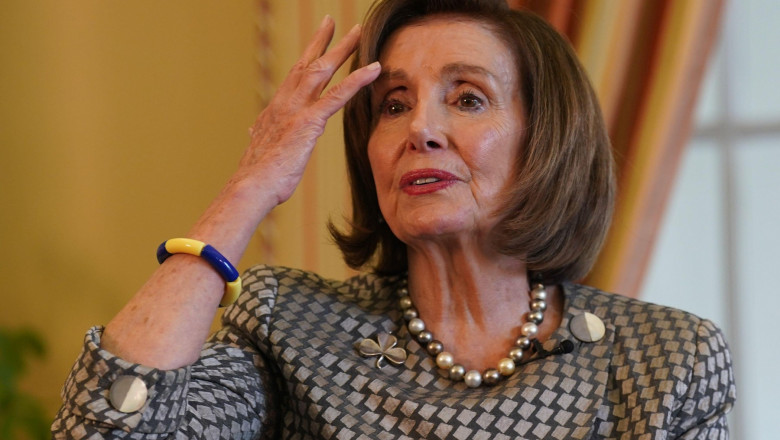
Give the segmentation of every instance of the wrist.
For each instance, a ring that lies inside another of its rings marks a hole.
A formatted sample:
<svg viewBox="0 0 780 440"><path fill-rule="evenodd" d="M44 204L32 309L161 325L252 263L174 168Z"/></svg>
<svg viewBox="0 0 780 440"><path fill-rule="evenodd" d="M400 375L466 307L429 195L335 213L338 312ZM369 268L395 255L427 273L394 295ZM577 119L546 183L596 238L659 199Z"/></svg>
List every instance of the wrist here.
<svg viewBox="0 0 780 440"><path fill-rule="evenodd" d="M243 179L231 178L203 214L188 232L186 236L210 244L220 250L229 260L238 263L259 224L275 205L274 200L262 191L261 183Z"/></svg>

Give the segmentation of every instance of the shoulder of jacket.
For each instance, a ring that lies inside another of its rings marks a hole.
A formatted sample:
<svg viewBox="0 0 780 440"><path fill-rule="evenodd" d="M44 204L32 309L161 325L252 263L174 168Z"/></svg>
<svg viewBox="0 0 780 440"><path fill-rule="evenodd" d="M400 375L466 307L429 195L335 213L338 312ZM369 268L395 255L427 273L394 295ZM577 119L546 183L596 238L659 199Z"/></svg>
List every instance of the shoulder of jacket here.
<svg viewBox="0 0 780 440"><path fill-rule="evenodd" d="M697 326L705 320L695 314L676 308L653 303L615 293L606 292L591 286L570 283L566 285L571 303L603 318L632 315L642 315L637 319L641 321L646 316L648 320L653 317L658 318L663 317L668 320L688 322Z"/></svg>

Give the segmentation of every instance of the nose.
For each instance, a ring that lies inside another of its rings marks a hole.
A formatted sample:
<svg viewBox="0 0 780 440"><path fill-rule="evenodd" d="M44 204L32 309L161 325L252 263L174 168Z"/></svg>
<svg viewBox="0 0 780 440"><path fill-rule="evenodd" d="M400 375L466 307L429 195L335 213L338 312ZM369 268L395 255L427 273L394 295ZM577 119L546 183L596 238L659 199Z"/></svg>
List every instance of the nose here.
<svg viewBox="0 0 780 440"><path fill-rule="evenodd" d="M443 109L428 100L420 100L412 111L412 116L409 126L408 149L422 151L447 148L447 139L445 133L445 128L446 116Z"/></svg>

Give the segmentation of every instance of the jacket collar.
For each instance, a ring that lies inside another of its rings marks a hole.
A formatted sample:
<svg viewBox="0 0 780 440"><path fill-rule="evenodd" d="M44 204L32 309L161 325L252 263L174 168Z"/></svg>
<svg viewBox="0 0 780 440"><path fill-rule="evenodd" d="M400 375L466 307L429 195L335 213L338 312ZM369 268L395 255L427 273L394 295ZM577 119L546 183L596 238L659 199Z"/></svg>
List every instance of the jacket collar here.
<svg viewBox="0 0 780 440"><path fill-rule="evenodd" d="M590 291L574 284L566 283L561 285L564 296L564 310L561 325L544 344L545 350L552 350L567 339L575 344L572 353L551 356L526 364L521 373L521 381L539 395L540 402L530 402L545 404L557 416L574 416L574 424L581 427L567 436L578 438L589 437L599 424L597 420L604 421L609 379L615 335L615 325L602 317L606 330L603 339L593 342L582 342L571 332L570 323L574 317L583 313L599 314L590 300Z"/></svg>

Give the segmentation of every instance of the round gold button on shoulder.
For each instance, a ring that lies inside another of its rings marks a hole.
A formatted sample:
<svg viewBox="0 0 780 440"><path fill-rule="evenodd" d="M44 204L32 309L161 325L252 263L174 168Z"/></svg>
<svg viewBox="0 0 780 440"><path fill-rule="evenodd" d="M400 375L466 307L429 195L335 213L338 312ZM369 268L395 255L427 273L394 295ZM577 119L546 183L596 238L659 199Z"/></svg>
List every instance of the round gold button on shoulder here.
<svg viewBox="0 0 780 440"><path fill-rule="evenodd" d="M127 413L138 411L143 407L146 401L148 393L147 387L143 380L135 376L124 375L117 378L112 385L109 392L109 399L113 407L119 411Z"/></svg>
<svg viewBox="0 0 780 440"><path fill-rule="evenodd" d="M581 341L586 342L595 342L601 340L604 336L606 332L604 322L597 316L587 311L572 318L569 327L572 335Z"/></svg>

